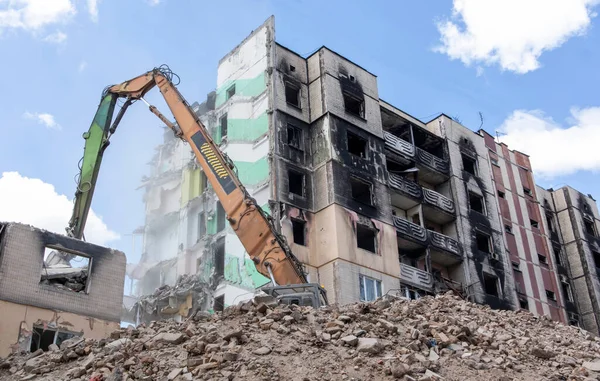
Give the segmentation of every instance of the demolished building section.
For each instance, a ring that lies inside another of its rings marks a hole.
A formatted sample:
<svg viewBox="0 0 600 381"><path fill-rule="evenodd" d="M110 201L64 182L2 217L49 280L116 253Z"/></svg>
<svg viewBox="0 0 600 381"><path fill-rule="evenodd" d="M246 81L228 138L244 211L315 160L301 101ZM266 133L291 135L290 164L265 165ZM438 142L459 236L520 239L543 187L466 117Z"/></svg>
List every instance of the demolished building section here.
<svg viewBox="0 0 600 381"><path fill-rule="evenodd" d="M344 304L360 300L369 301L390 292L413 298L453 290L469 300L501 309L524 309L575 324L581 321L566 313L581 308L579 301L569 301L559 272L568 270L571 278L581 268L585 275L577 275L589 290L600 290L593 261L595 244L583 222L580 234L571 239L550 230L543 215L550 210L559 222L561 209L540 204L546 192L536 188L527 157L508 150L483 131L475 132L443 114L425 123L379 98L377 76L324 46L306 58L275 42L274 18L269 19L218 63L217 90L202 104L193 106L214 139L233 162L241 181L273 220L304 267L310 281L325 286L330 302ZM212 287L205 308L218 310L252 296L253 290L269 281L258 273L225 218L224 212L193 157L190 148L171 136L157 150L153 176L145 183L147 211L144 262L137 267L146 275L138 282L138 294L152 295L157 287L174 284L182 274L193 274ZM589 247L578 251L581 264L569 264L574 255L564 255L565 265L556 264L549 249L556 243L565 249L572 240L572 247ZM594 295L587 311L592 317L599 300ZM595 205L590 203L588 215L598 215ZM576 290L574 279L567 284Z"/></svg>
<svg viewBox="0 0 600 381"><path fill-rule="evenodd" d="M125 255L121 252L105 248L17 223L0 223L0 309L2 316L0 320L0 358L12 352L47 350L51 344L59 345L63 341L76 336L100 339L108 337L112 331L119 327L125 272ZM44 259L45 253L53 250L67 253L72 267L65 263L53 263L50 255L48 263Z"/></svg>

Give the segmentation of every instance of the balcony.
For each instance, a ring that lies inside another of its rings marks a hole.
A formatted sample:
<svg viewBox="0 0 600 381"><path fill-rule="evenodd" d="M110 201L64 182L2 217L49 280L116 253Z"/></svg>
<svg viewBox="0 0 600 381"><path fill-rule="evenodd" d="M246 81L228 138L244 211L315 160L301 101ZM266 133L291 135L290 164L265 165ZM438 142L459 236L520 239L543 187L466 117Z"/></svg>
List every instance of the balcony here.
<svg viewBox="0 0 600 381"><path fill-rule="evenodd" d="M387 148L387 153L391 153L393 157L402 163L405 164L413 161L415 156L415 147L410 143L390 133L384 131L385 144L386 150Z"/></svg>
<svg viewBox="0 0 600 381"><path fill-rule="evenodd" d="M428 243L428 238L426 229L425 229L419 225L412 223L404 219L393 216L393 222L396 229L398 240L398 248L402 250L411 250L420 249L426 247Z"/></svg>
<svg viewBox="0 0 600 381"><path fill-rule="evenodd" d="M424 188L423 191L424 200L423 207L423 211L426 219L430 220L439 224L445 224L455 219L455 205L452 200L432 190Z"/></svg>
<svg viewBox="0 0 600 381"><path fill-rule="evenodd" d="M417 147L415 157L420 170L419 176L429 183L436 185L442 183L448 179L449 169L449 161L438 157L422 149Z"/></svg>
<svg viewBox="0 0 600 381"><path fill-rule="evenodd" d="M409 209L419 204L423 199L423 190L420 185L401 176L396 175L392 173L389 173L389 184L393 191L391 192L392 204L395 206L405 210Z"/></svg>
<svg viewBox="0 0 600 381"><path fill-rule="evenodd" d="M406 264L401 264L400 269L400 276L401 282L405 283L424 290L428 291L432 291L433 287L433 279L432 275L427 272Z"/></svg>
<svg viewBox="0 0 600 381"><path fill-rule="evenodd" d="M430 230L428 230L429 239L431 246L430 245L431 260L444 266L451 266L462 261L462 256L459 243L455 240L443 234Z"/></svg>

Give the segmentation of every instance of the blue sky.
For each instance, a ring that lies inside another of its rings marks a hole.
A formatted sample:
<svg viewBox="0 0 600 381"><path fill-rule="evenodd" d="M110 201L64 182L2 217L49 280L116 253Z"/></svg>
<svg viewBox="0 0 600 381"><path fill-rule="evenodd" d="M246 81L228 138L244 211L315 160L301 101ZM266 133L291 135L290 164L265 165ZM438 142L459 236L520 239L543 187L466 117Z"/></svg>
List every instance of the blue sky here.
<svg viewBox="0 0 600 381"><path fill-rule="evenodd" d="M357 1L239 1L213 2L162 0L22 0L14 1L0 0L0 69L4 73L0 104L0 175L0 219L18 219L61 232L70 214L69 200L74 195L77 164L83 152L82 133L88 129L104 87L125 80L166 62L182 79L180 90L189 101L201 100L215 87L217 62L269 16L275 15L276 41L305 56L324 44L378 76L380 97L426 122L441 112L458 117L468 128L479 128L479 111L484 115L484 128L493 134L498 129L509 146L531 154L538 183L544 186L569 185L598 197L600 150L595 147L600 138L600 102L597 93L600 82L600 35L597 16L598 0L569 0L550 5L542 0L463 0L427 2L380 1L377 6ZM103 220L93 216L94 240L124 250L132 262L140 255L131 250L131 238L124 235L143 224L142 192L136 189L162 133L159 121L138 103L127 113L106 153L92 208ZM156 92L147 98L164 111L168 110Z"/></svg>

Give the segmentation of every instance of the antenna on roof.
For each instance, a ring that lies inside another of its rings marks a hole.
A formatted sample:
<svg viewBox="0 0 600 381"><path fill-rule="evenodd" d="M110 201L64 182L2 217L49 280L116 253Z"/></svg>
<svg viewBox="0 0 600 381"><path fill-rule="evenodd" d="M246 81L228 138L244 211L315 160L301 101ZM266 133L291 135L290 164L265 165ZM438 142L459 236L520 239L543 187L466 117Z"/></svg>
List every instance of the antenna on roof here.
<svg viewBox="0 0 600 381"><path fill-rule="evenodd" d="M484 123L484 118L482 112L479 111L478 113L480 118L481 123L479 127L480 131L481 130Z"/></svg>

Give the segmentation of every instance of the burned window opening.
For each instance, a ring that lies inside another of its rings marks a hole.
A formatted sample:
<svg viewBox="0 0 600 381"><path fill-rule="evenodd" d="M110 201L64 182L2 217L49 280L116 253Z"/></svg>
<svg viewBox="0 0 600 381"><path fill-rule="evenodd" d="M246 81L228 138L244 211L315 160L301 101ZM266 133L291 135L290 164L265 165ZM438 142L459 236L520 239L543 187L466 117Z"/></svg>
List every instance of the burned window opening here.
<svg viewBox="0 0 600 381"><path fill-rule="evenodd" d="M499 167L499 164L498 159L494 158L490 158L492 165L494 165Z"/></svg>
<svg viewBox="0 0 600 381"><path fill-rule="evenodd" d="M594 223L590 221L584 220L584 224L585 230L587 234L595 237L596 236L596 232L595 228Z"/></svg>
<svg viewBox="0 0 600 381"><path fill-rule="evenodd" d="M528 310L528 301L525 299L521 298L520 300L519 298L519 304L521 309Z"/></svg>
<svg viewBox="0 0 600 381"><path fill-rule="evenodd" d="M224 230L226 225L225 224L225 212L220 201L218 201L217 204L217 210L216 214L217 222L217 232L220 232Z"/></svg>
<svg viewBox="0 0 600 381"><path fill-rule="evenodd" d="M594 262L596 268L600 269L600 253L594 250L592 250L592 255Z"/></svg>
<svg viewBox="0 0 600 381"><path fill-rule="evenodd" d="M214 254L215 262L214 272L217 277L221 277L224 275L225 259L225 239L226 238L222 237L217 240Z"/></svg>
<svg viewBox="0 0 600 381"><path fill-rule="evenodd" d="M236 94L236 87L234 83L232 86L227 89L226 94L226 99L228 100Z"/></svg>
<svg viewBox="0 0 600 381"><path fill-rule="evenodd" d="M512 231L512 227L509 225L504 225L505 231L506 233L513 234Z"/></svg>
<svg viewBox="0 0 600 381"><path fill-rule="evenodd" d="M477 232L476 233L476 239L477 249L480 251L488 254L492 252L491 247L491 237L488 235L483 233Z"/></svg>
<svg viewBox="0 0 600 381"><path fill-rule="evenodd" d="M530 219L530 223L532 228L537 228L535 229L539 228L539 223L536 221L532 219Z"/></svg>
<svg viewBox="0 0 600 381"><path fill-rule="evenodd" d="M305 179L303 174L290 169L288 172L288 185L289 193L299 196L304 197L304 185Z"/></svg>
<svg viewBox="0 0 600 381"><path fill-rule="evenodd" d="M300 89L299 87L288 82L286 82L285 87L285 94L286 102L291 105L295 107L300 108Z"/></svg>
<svg viewBox="0 0 600 381"><path fill-rule="evenodd" d="M377 232L372 228L359 224L357 224L357 234L356 232L357 240L357 247L371 252L376 254L376 240Z"/></svg>
<svg viewBox="0 0 600 381"><path fill-rule="evenodd" d="M367 140L347 130L347 142L348 152L356 156L363 158L367 158Z"/></svg>
<svg viewBox="0 0 600 381"><path fill-rule="evenodd" d="M305 231L306 222L301 220L296 219L292 219L293 240L295 244L306 246Z"/></svg>
<svg viewBox="0 0 600 381"><path fill-rule="evenodd" d="M356 82L356 78L352 75L349 75L349 80L352 82Z"/></svg>
<svg viewBox="0 0 600 381"><path fill-rule="evenodd" d="M517 262L512 262L512 266L514 271L519 272L521 272L520 268L520 264Z"/></svg>
<svg viewBox="0 0 600 381"><path fill-rule="evenodd" d="M532 192L531 189L527 188L528 187L523 187L523 191L525 195L532 196Z"/></svg>
<svg viewBox="0 0 600 381"><path fill-rule="evenodd" d="M555 232L555 228L553 222L552 216L550 214L546 214L546 219L548 227L550 231L551 232Z"/></svg>
<svg viewBox="0 0 600 381"><path fill-rule="evenodd" d="M40 283L53 286L59 289L72 292L87 293L87 289L89 282L89 278L91 266L91 258L61 249L60 251L50 247L45 247L44 260L42 264Z"/></svg>
<svg viewBox="0 0 600 381"><path fill-rule="evenodd" d="M464 154L461 154L462 159L463 169L466 172L471 174L475 176L477 176L477 164L475 159L471 157Z"/></svg>
<svg viewBox="0 0 600 381"><path fill-rule="evenodd" d="M469 192L469 203L470 209L475 211L481 214L485 215L485 209L483 197L479 195L472 192Z"/></svg>
<svg viewBox="0 0 600 381"><path fill-rule="evenodd" d="M220 134L221 138L226 137L228 132L228 117L226 112L219 120L220 130Z"/></svg>
<svg viewBox="0 0 600 381"><path fill-rule="evenodd" d="M225 307L224 299L224 295L220 295L220 296L214 298L213 309L216 312L223 312Z"/></svg>
<svg viewBox="0 0 600 381"><path fill-rule="evenodd" d="M497 193L499 198L503 198L504 200L505 196L505 192L498 190L498 192Z"/></svg>
<svg viewBox="0 0 600 381"><path fill-rule="evenodd" d="M289 124L287 126L287 144L291 147L299 150L303 150L302 145L302 130L299 128Z"/></svg>
<svg viewBox="0 0 600 381"><path fill-rule="evenodd" d="M295 72L296 69L295 66L294 66L290 64L289 66L289 70L292 72Z"/></svg>
<svg viewBox="0 0 600 381"><path fill-rule="evenodd" d="M368 205L372 205L372 187L371 183L362 180L352 176L350 178L351 192L352 198L357 201Z"/></svg>
<svg viewBox="0 0 600 381"><path fill-rule="evenodd" d="M574 301L571 288L569 283L567 282L561 282L562 290L566 300L569 302L573 302Z"/></svg>
<svg viewBox="0 0 600 381"><path fill-rule="evenodd" d="M556 297L554 292L550 290L546 290L546 295L549 300L556 301Z"/></svg>
<svg viewBox="0 0 600 381"><path fill-rule="evenodd" d="M205 214L206 213L202 212L198 214L198 231L197 242L199 242L206 234L206 223Z"/></svg>
<svg viewBox="0 0 600 381"><path fill-rule="evenodd" d="M546 265L548 265L548 261L546 256L541 254L538 254L538 259L539 263Z"/></svg>
<svg viewBox="0 0 600 381"><path fill-rule="evenodd" d="M555 259L556 264L559 265L563 265L563 263L561 253L561 248L557 246L553 246L553 251Z"/></svg>
<svg viewBox="0 0 600 381"><path fill-rule="evenodd" d="M343 93L344 102L344 106L346 111L359 117L364 118L364 101L358 98L347 93Z"/></svg>
<svg viewBox="0 0 600 381"><path fill-rule="evenodd" d="M483 283L484 289L486 294L491 295L497 297L499 296L498 285L498 278L495 276L484 272L483 275Z"/></svg>

